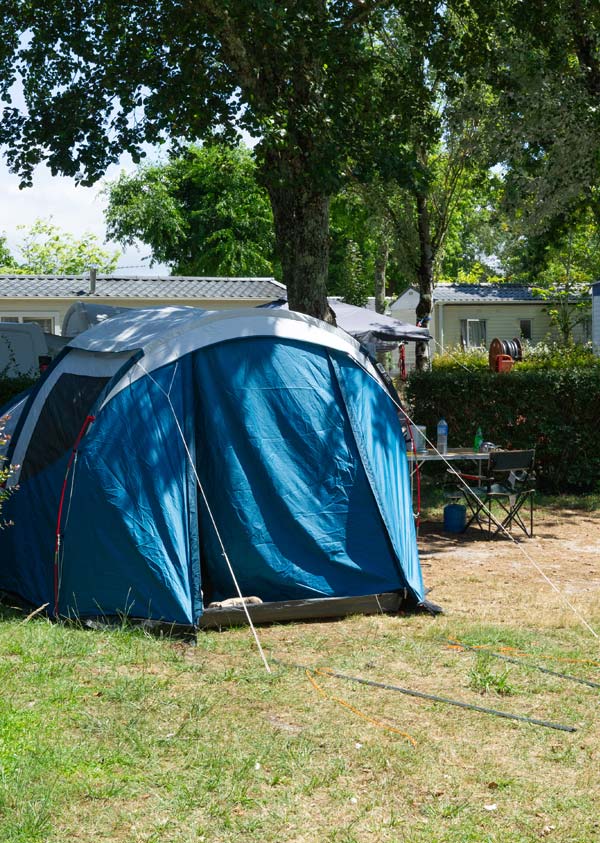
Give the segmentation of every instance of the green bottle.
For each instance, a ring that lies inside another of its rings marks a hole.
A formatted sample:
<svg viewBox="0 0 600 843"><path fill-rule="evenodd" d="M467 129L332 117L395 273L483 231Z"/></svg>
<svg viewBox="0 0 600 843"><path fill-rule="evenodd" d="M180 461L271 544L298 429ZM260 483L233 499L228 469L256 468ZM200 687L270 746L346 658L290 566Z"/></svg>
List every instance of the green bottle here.
<svg viewBox="0 0 600 843"><path fill-rule="evenodd" d="M475 452L479 452L483 441L483 436L482 432L481 427L478 427L474 438L473 448Z"/></svg>

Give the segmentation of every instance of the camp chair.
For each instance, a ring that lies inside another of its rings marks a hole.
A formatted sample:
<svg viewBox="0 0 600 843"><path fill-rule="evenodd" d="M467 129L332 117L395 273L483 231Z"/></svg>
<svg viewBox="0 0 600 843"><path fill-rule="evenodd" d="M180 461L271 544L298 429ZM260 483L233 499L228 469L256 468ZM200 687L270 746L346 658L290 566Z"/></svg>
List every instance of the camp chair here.
<svg viewBox="0 0 600 843"><path fill-rule="evenodd" d="M533 534L533 522L534 470L535 450L503 451L491 451L480 481L477 486L469 485L462 487L462 492L471 513L464 530L475 523L491 538L516 528L521 530L530 538ZM492 517L492 507L495 502L499 505L501 512L499 518ZM476 479L473 475L459 475L467 482ZM527 504L529 508L529 518L525 519L523 509Z"/></svg>

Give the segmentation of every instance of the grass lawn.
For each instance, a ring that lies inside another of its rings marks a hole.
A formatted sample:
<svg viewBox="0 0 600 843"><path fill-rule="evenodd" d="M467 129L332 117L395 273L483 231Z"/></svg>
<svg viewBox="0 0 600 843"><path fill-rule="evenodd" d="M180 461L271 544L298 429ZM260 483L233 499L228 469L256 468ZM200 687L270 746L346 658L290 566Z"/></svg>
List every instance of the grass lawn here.
<svg viewBox="0 0 600 843"><path fill-rule="evenodd" d="M51 624L39 616L23 623L23 615L7 607L0 617L0 843L87 841L174 843L244 841L267 843L294 841L443 843L549 841L584 843L600 840L600 791L599 690L475 653L449 648L448 637L491 648L514 647L527 654L531 663L600 682L600 645L548 587L509 555L501 571L488 561L490 553L510 553L509 542L477 542L466 548L462 562L450 546L439 552L434 535L421 537L426 582L447 613L439 617L356 617L337 622L274 626L258 630L267 654L288 663L318 666L572 726L578 731L567 733L501 719L274 664L271 676L264 671L248 629L201 633L196 647L131 630L87 631ZM552 503L539 515L540 539L524 543L532 552L551 544L563 512ZM600 629L599 592L570 593L577 608L596 629ZM585 541L585 506L580 538Z"/></svg>

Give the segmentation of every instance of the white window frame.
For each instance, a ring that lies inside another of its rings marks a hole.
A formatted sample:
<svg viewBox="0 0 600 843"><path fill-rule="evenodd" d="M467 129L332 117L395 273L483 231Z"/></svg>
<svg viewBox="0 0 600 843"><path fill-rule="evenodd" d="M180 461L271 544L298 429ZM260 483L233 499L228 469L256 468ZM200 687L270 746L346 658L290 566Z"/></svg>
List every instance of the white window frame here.
<svg viewBox="0 0 600 843"><path fill-rule="evenodd" d="M460 320L461 334L461 338L465 348L483 348L487 347L487 320L478 318L466 318ZM479 332L483 334L483 341L476 344L471 341L470 324L475 323L479 326L483 326L483 330Z"/></svg>
<svg viewBox="0 0 600 843"><path fill-rule="evenodd" d="M526 318L528 317L519 319L519 332L520 338L531 342L533 337L533 322L532 318ZM523 323L527 323L525 322L529 323L529 337L524 336L523 329Z"/></svg>
<svg viewBox="0 0 600 843"><path fill-rule="evenodd" d="M26 324L27 321L34 321L44 319L52 321L51 329L51 333L60 333L59 329L60 321L60 313L57 311L6 311L0 311L0 321L5 321L7 320L21 324Z"/></svg>

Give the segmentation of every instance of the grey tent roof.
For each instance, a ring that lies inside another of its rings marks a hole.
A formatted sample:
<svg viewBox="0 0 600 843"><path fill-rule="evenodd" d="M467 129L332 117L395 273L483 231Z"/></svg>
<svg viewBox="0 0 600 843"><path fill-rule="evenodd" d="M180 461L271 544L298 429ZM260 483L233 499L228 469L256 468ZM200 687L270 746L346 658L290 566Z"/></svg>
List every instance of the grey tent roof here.
<svg viewBox="0 0 600 843"><path fill-rule="evenodd" d="M432 338L428 330L364 308L345 303L335 298L329 297L329 303L335 314L338 326L362 342L377 340L385 342L418 341L427 341ZM276 307L288 309L288 302L284 299L280 299L262 307Z"/></svg>

